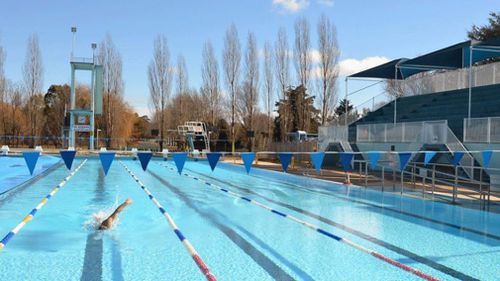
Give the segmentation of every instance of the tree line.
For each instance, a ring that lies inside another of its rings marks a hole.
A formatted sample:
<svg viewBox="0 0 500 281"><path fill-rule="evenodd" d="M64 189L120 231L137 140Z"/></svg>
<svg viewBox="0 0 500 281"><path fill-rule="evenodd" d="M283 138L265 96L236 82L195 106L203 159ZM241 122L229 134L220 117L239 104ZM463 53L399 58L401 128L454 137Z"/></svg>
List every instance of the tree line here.
<svg viewBox="0 0 500 281"><path fill-rule="evenodd" d="M123 98L124 84L122 73L123 64L121 55L109 34L97 46L96 61L104 67L103 88L103 114L96 117L96 127L99 131L101 141L98 146L119 147L133 144L138 139L155 137L163 146L163 140L177 138L175 128L187 121L204 121L209 125L212 140L218 139L226 145L217 149L234 150L244 148L249 150L265 148L271 141L285 141L289 132L302 130L315 133L319 125L325 124L336 116L333 109L336 102L339 52L335 26L327 16L322 15L316 23L317 42L311 42L312 26L304 16L295 20L293 40L289 40L287 30L282 27L277 31L275 41L259 43L255 34L249 30L242 39L236 25L230 24L223 36L224 43L221 51L215 50L209 39L202 46L201 85L195 88L190 82L185 57L181 54L172 60L166 36L160 34L154 41L153 53L147 71L151 110L151 120L146 116L139 116ZM4 64L7 54L0 44L0 134L5 144L34 146L40 144L64 145L67 133L70 89L67 84L51 85L45 91L43 83L44 66L37 34L33 34L28 38L22 81L13 81L5 77ZM88 85L79 84L76 89L77 95L77 108L90 108L90 90ZM77 138L88 138L88 134L80 133ZM81 139L80 146L87 144L88 139Z"/></svg>
<svg viewBox="0 0 500 281"><path fill-rule="evenodd" d="M232 152L237 148L262 149L270 142L287 140L287 133L302 130L315 133L319 125L324 125L335 117L334 108L337 98L338 59L340 53L337 40L335 24L325 15L321 15L316 25L317 39L316 45L311 42L311 25L305 17L297 18L294 25L294 41L289 41L286 29L282 27L277 31L275 42L265 42L259 46L255 34L249 30L242 43L237 27L233 24L228 27L223 37L224 43L221 52L217 54L210 40L206 41L202 49L201 85L198 89L190 85L184 57L181 53L174 63L171 57L166 36L161 34L155 39L153 55L147 71L148 77L153 126L159 129L159 137L162 141L174 127L188 121L203 121L207 123L214 139L223 139L229 142ZM292 74L292 65L296 72Z"/></svg>

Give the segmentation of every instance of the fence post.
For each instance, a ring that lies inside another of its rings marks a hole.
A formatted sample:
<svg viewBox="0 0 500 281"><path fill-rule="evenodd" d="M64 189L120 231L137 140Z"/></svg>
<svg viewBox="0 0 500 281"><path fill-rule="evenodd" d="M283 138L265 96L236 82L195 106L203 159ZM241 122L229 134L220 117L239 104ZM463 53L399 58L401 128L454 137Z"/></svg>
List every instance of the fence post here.
<svg viewBox="0 0 500 281"><path fill-rule="evenodd" d="M488 117L487 120L487 142L488 144L491 143L491 117Z"/></svg>
<svg viewBox="0 0 500 281"><path fill-rule="evenodd" d="M404 170L402 170L401 173L401 188L400 192L401 196L403 194L404 184Z"/></svg>
<svg viewBox="0 0 500 281"><path fill-rule="evenodd" d="M432 179L432 194L434 197L435 187L435 176L436 164L433 164Z"/></svg>
<svg viewBox="0 0 500 281"><path fill-rule="evenodd" d="M452 202L455 203L456 203L457 188L458 182L458 166L459 165L455 166L455 177L453 189L452 200L453 198Z"/></svg>
<svg viewBox="0 0 500 281"><path fill-rule="evenodd" d="M384 191L385 181L385 173L384 166L382 166L382 192Z"/></svg>
<svg viewBox="0 0 500 281"><path fill-rule="evenodd" d="M365 162L365 189L367 186L368 181L367 183L368 174L368 164L369 163Z"/></svg>

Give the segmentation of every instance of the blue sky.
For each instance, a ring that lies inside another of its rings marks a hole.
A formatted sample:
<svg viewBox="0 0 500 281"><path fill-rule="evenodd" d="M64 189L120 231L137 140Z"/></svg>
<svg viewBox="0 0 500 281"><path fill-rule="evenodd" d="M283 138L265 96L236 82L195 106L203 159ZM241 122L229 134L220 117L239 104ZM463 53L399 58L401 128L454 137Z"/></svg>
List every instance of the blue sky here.
<svg viewBox="0 0 500 281"><path fill-rule="evenodd" d="M148 91L146 70L152 56L153 40L157 34L162 33L168 38L172 59L181 53L186 57L191 85L198 88L200 84L201 50L205 40L211 40L218 54L220 63L224 34L227 26L233 23L237 26L243 46L248 30L255 33L260 47L267 41L274 42L278 28L283 25L289 33L289 40L293 40L293 23L298 16L305 16L311 23L313 48L316 44L316 21L323 12L336 24L341 52L341 73L358 71L388 59L416 56L466 39L466 32L472 24L485 24L490 11L499 9L500 1L478 0L474 1L430 0L411 1L407 0L391 1L313 0L273 0L151 1L112 1L108 0L76 1L21 1L3 0L0 5L0 44L7 50L6 76L13 81L22 79L21 71L24 60L27 39L30 34L37 33L40 40L44 65L44 89L52 84L67 83L70 77L68 58L71 50L71 38L70 26L78 26L76 56L91 56L90 43L102 41L107 32L111 35L123 59L123 72L125 83L125 98L141 114L148 113ZM374 89L352 99L359 104L374 94ZM352 90L365 85L359 82L350 84ZM343 81L338 85L342 95L344 90Z"/></svg>

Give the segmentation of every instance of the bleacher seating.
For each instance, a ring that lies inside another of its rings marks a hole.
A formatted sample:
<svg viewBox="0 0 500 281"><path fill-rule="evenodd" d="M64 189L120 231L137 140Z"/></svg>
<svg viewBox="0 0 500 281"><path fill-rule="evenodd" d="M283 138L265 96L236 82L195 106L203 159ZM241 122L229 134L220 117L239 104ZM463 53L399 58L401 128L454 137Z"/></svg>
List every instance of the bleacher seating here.
<svg viewBox="0 0 500 281"><path fill-rule="evenodd" d="M463 137L463 120L468 117L468 88L465 89L414 96L398 98L397 103L397 114L396 118L397 122L412 122L421 121L448 120L448 126L461 141ZM500 116L500 84L480 87L476 87L472 89L472 109L471 118ZM377 110L369 113L364 117L353 123L349 127L349 142L356 142L356 126L361 124L382 123L392 123L394 119L394 102L390 102Z"/></svg>

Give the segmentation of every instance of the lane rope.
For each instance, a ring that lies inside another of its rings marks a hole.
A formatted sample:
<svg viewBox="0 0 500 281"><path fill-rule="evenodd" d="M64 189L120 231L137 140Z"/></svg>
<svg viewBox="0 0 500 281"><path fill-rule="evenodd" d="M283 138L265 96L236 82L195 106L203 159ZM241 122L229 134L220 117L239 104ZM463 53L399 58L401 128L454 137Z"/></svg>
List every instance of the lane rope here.
<svg viewBox="0 0 500 281"><path fill-rule="evenodd" d="M432 281L437 281L438 279L424 272L399 262L383 255L373 250L364 247L354 242L336 235L313 224L309 223L294 216L287 214L247 197L204 180L198 177L192 176L183 172L182 174L187 177L191 178L224 193L242 200L255 205L269 211L274 214L290 220L314 230L323 235L334 240L345 244L385 262L398 268L409 272L425 280ZM172 171L177 172L174 168L165 165L157 164Z"/></svg>
<svg viewBox="0 0 500 281"><path fill-rule="evenodd" d="M132 171L121 161L120 162L121 164L135 181L141 187L151 200L154 204L165 217L167 220L169 225L172 229L180 241L184 246L193 259L200 270L205 276L207 280L212 281L216 281L216 278L209 269L199 255L192 245L179 229L170 215L161 205L148 189Z"/></svg>
<svg viewBox="0 0 500 281"><path fill-rule="evenodd" d="M82 163L60 182L48 195L44 197L38 205L33 209L31 211L26 217L6 235L4 237L0 242L0 252L7 244L26 224L33 219L36 214L48 201L52 197L67 183L69 179L79 171L82 166L86 163L87 159L85 159Z"/></svg>

